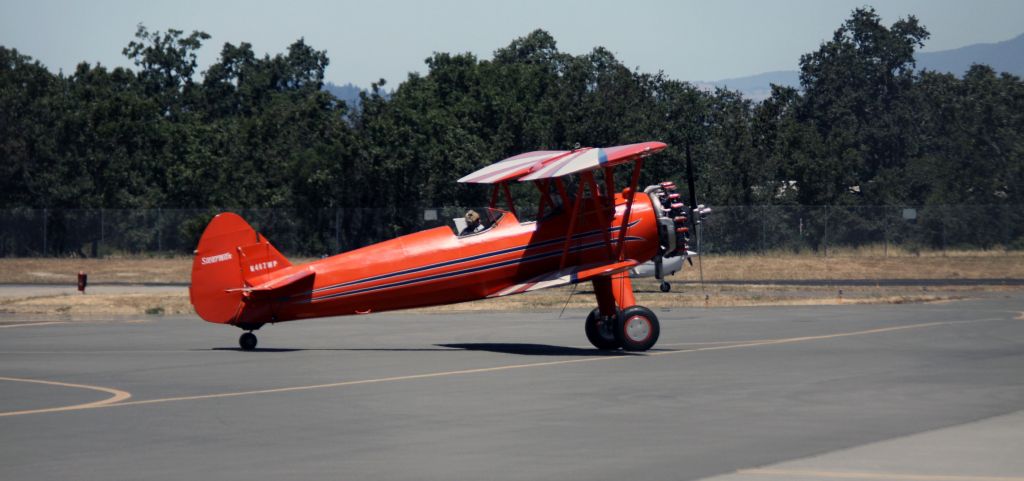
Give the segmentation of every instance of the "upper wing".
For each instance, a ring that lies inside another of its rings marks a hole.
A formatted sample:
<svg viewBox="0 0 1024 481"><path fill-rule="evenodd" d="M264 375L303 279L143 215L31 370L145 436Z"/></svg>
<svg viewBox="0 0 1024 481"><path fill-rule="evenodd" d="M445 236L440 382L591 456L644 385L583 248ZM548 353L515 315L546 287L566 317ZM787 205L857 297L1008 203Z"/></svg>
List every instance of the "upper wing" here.
<svg viewBox="0 0 1024 481"><path fill-rule="evenodd" d="M562 176L603 167L610 167L652 154L666 148L666 144L659 142L646 142L633 144L603 148L583 148L571 151L535 151L514 156L478 170L457 180L466 183L497 183L517 179L521 181L528 181Z"/></svg>
<svg viewBox="0 0 1024 481"><path fill-rule="evenodd" d="M497 183L507 180L517 178L529 172L534 166L556 157L570 153L566 151L535 151L514 156L480 169L459 179L458 182L467 183Z"/></svg>
<svg viewBox="0 0 1024 481"><path fill-rule="evenodd" d="M610 275L626 271L636 266L638 262L634 260L626 260L612 263L598 263L569 267L556 271L549 272L532 278L525 282L514 285L491 294L486 297L498 297L527 292L545 288L554 287L581 282L603 275Z"/></svg>
<svg viewBox="0 0 1024 481"><path fill-rule="evenodd" d="M664 149L668 146L661 142L645 142L641 143L604 148L593 148L576 150L570 154L550 161L542 165L535 166L528 175L519 178L520 181L529 181L556 177L604 167L610 167L652 154Z"/></svg>

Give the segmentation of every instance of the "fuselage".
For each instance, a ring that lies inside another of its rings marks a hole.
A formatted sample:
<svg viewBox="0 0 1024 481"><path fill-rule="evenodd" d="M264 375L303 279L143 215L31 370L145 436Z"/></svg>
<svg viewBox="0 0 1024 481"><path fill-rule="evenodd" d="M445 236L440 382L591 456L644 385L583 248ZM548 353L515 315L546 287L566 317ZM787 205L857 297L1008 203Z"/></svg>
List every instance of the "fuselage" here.
<svg viewBox="0 0 1024 481"><path fill-rule="evenodd" d="M570 224L570 212L558 212L535 222L521 222L510 212L505 212L486 230L458 237L449 227L440 227L411 234L306 264L291 266L272 273L271 277L286 276L302 270L312 270L315 274L309 288L279 299L246 302L233 323L238 324L357 314L457 303L485 298L508 287L562 267L606 261L616 257L626 203L622 195L615 195L614 208L603 205L599 211L590 199L583 199L571 240L566 248L566 239ZM636 193L626 229L624 258L642 262L651 259L658 251L659 241L656 215L647 194Z"/></svg>

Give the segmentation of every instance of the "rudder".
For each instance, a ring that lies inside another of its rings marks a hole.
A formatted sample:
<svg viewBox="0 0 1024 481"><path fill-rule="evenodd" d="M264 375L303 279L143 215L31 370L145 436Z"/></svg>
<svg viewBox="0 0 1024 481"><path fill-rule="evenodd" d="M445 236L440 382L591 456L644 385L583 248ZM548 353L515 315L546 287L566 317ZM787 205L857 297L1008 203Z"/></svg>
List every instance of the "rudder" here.
<svg viewBox="0 0 1024 481"><path fill-rule="evenodd" d="M235 213L223 213L214 217L203 232L194 255L191 275L190 300L198 315L206 321L217 323L234 323L239 320L244 303L244 292L240 289L261 283L271 273L292 265L289 261L243 219Z"/></svg>

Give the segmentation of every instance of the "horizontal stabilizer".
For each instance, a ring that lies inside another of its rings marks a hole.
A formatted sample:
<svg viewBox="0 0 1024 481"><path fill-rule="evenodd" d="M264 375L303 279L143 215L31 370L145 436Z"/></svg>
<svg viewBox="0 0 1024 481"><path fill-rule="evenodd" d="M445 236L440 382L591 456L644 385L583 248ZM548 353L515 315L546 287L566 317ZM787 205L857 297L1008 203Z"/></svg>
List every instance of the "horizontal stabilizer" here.
<svg viewBox="0 0 1024 481"><path fill-rule="evenodd" d="M555 287L587 281L599 276L607 276L627 271L639 264L634 259L611 263L598 263L569 267L537 276L525 282L514 285L492 294L487 297L498 297L522 293L546 288Z"/></svg>
<svg viewBox="0 0 1024 481"><path fill-rule="evenodd" d="M312 270L305 269L280 277L270 280L262 284L250 287L246 287L231 289L227 289L226 292L241 292L249 294L252 298L267 298L282 297L292 295L302 291L309 291L316 273Z"/></svg>

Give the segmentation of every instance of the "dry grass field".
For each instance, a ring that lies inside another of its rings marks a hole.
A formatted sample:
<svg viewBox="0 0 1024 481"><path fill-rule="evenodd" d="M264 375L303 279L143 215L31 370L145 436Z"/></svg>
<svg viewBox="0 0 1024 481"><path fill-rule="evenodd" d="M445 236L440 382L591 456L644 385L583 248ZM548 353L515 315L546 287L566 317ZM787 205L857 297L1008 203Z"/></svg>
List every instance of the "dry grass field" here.
<svg viewBox="0 0 1024 481"><path fill-rule="evenodd" d="M187 289L182 287L181 292L169 293L128 292L117 294L63 294L20 297L0 298L0 313L25 315L59 319L70 319L91 318L107 316L170 315L193 314L189 301Z"/></svg>
<svg viewBox="0 0 1024 481"><path fill-rule="evenodd" d="M973 296L982 291L989 292L1020 287L944 287L930 290L920 287L848 287L840 294L839 289L827 286L743 285L716 284L720 281L778 280L782 281L854 279L859 280L909 279L1024 279L1024 252L984 251L913 254L890 250L887 257L874 250L838 252L828 257L790 254L709 256L702 260L705 285L699 285L699 265L689 266L672 278L673 291L667 294L659 292L656 279L636 280L637 302L654 308L872 303L932 302ZM188 284L191 258L127 258L97 259L0 259L0 284L42 284L74 286L78 271L88 272L90 284L125 284L123 293L67 294L0 298L0 313L6 313L71 318L110 315L122 316L188 314L192 312L186 289L154 292L129 286L133 284ZM595 303L588 283L521 295L421 310L427 312L444 312L474 310L559 310L563 308L590 308Z"/></svg>
<svg viewBox="0 0 1024 481"><path fill-rule="evenodd" d="M191 269L191 258L181 257L112 257L99 259L61 258L0 258L0 284L54 284L75 285L78 271L87 272L90 284L110 283L131 284L170 283L188 283Z"/></svg>
<svg viewBox="0 0 1024 481"><path fill-rule="evenodd" d="M702 259L704 281L786 280L879 279L981 279L1024 278L1024 251L966 251L932 252L916 254L890 248L888 257L877 249L839 250L827 257L807 254L775 253L760 255L709 255ZM192 258L182 257L111 257L102 259L57 258L0 258L0 284L75 284L78 271L88 272L90 284L108 283L125 284L188 284ZM676 276L677 280L698 281L699 273L696 264L693 268L687 267ZM310 259L293 259L293 263L304 262Z"/></svg>
<svg viewBox="0 0 1024 481"><path fill-rule="evenodd" d="M827 257L784 253L760 255L738 255L708 256L703 259L704 281L789 280L820 280L933 279L999 279L1024 278L1024 251L963 251L933 252L916 254L890 249L888 257L878 250L839 250ZM696 280L699 271L695 268L677 274L681 279Z"/></svg>

